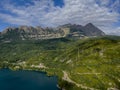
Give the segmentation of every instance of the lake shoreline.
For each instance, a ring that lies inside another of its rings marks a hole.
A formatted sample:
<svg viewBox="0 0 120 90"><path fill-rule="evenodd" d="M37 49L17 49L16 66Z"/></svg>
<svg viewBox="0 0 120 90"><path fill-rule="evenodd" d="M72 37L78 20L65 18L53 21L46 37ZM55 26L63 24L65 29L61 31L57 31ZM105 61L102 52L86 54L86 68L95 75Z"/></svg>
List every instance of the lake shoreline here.
<svg viewBox="0 0 120 90"><path fill-rule="evenodd" d="M24 73L24 72L37 73L39 74L40 73L40 75L42 74L42 75L45 75L45 77L52 79L51 78L56 78L57 79L57 83L56 86L58 89L57 90L61 90L60 87L58 87L59 85L58 85L58 79L57 76L49 76L47 75L47 72L39 71L38 70L31 70L30 68L29 70L23 70L21 69L21 70L12 70L8 68L0 68L0 71L4 70L3 71L5 70L5 71L10 71L11 72L12 71L13 73L20 72L20 73ZM24 71L24 72L21 72ZM33 75L32 75L33 76ZM41 76L40 76L41 77ZM54 79L53 80L54 80ZM50 81L49 82L50 82Z"/></svg>
<svg viewBox="0 0 120 90"><path fill-rule="evenodd" d="M9 68L0 68L0 70L4 70L4 69L16 72L17 71L25 71L38 72L44 74L48 77L50 78L51 77L56 77L58 82L56 86L57 86L59 90L67 90L63 88L65 87L60 87L59 82L59 78L58 80L59 77L56 75L49 75L47 72L47 71L40 70L36 69L37 70L33 69L24 69L26 68L22 69L15 69L11 68L7 67ZM60 79L60 80L61 80L62 79Z"/></svg>

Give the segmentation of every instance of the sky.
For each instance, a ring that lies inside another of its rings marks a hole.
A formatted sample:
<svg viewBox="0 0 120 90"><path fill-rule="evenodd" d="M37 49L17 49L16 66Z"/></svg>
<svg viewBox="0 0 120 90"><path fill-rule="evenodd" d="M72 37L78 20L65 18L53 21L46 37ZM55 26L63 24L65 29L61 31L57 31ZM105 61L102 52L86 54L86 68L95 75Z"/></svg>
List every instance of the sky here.
<svg viewBox="0 0 120 90"><path fill-rule="evenodd" d="M110 34L120 35L120 0L0 0L0 31L1 31L8 27L15 26L27 25L28 26L34 26L51 27L55 27L61 25L70 23L73 24L79 24L84 26L85 25L88 23L92 23L105 32L105 33Z"/></svg>

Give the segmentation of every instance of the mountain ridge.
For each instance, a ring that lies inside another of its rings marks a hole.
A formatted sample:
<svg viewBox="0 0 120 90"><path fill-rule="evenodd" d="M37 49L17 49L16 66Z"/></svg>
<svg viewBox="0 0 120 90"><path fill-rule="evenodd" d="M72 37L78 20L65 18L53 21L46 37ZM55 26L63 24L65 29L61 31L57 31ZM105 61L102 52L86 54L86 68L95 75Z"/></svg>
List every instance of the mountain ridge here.
<svg viewBox="0 0 120 90"><path fill-rule="evenodd" d="M31 39L36 39L34 40L43 39L49 39L56 38L69 37L80 38L89 37L100 36L104 36L105 34L104 32L95 26L91 23L86 24L85 26L74 24L67 24L59 26L55 28L53 28L47 27L43 28L40 26L33 27L31 26L25 26L13 27L9 27L6 29L2 31L0 35L4 38L10 39L11 38L15 35L19 35L15 38L19 39L18 38L22 40Z"/></svg>

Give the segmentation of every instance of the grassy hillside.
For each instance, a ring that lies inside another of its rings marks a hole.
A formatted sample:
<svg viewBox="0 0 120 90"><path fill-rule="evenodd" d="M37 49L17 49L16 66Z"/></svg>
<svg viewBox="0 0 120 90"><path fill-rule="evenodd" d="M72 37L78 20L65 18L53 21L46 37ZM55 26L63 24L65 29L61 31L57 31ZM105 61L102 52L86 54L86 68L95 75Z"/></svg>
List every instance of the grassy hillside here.
<svg viewBox="0 0 120 90"><path fill-rule="evenodd" d="M79 40L72 40L63 38L59 39L44 40L36 41L23 41L5 42L1 42L0 45L0 67L3 68L8 67L6 68L15 69L26 69L39 70L46 71L48 75L57 75L59 79L59 86L62 88L66 88L66 90L89 90L93 89L106 90L110 88L114 88L120 89L120 37L114 36L105 36L107 37L102 37L94 38Z"/></svg>

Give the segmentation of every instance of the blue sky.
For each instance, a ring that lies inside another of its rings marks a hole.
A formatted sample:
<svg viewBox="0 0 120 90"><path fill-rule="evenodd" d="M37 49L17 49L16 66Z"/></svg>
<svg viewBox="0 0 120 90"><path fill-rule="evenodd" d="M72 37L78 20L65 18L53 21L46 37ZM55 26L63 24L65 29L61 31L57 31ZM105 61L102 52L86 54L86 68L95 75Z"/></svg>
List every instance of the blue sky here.
<svg viewBox="0 0 120 90"><path fill-rule="evenodd" d="M59 25L68 24L66 23L79 24L84 25L91 22L92 23L108 34L111 33L115 34L120 35L120 0L1 0L0 3L0 31L1 31L8 27L15 26L19 26L24 25L33 26L54 27Z"/></svg>

